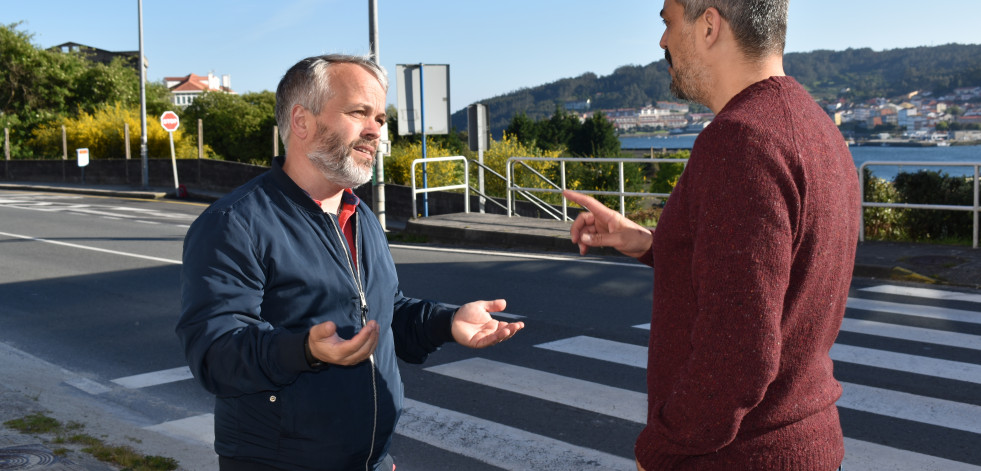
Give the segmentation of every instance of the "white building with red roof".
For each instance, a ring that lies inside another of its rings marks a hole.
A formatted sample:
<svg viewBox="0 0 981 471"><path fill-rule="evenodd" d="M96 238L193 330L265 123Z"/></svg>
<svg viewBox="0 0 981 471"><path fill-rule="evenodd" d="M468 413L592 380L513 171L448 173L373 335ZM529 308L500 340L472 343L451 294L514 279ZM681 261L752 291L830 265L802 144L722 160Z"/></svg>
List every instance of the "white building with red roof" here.
<svg viewBox="0 0 981 471"><path fill-rule="evenodd" d="M206 76L197 75L192 73L186 76L180 77L165 77L164 81L172 95L172 101L176 106L185 107L193 103L194 99L203 93L208 92L220 92L236 94L230 87L230 75L222 75L220 79L211 72Z"/></svg>

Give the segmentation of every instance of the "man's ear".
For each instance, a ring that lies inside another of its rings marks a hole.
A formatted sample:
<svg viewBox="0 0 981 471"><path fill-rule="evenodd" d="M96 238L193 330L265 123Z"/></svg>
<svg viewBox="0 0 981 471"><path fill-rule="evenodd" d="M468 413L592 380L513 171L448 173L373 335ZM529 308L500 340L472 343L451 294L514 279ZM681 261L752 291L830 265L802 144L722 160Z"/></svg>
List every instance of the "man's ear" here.
<svg viewBox="0 0 981 471"><path fill-rule="evenodd" d="M704 28L703 38L706 43L706 46L711 46L718 40L722 25L722 17L718 10L714 7L708 7L702 15L699 20L700 25Z"/></svg>
<svg viewBox="0 0 981 471"><path fill-rule="evenodd" d="M305 108L301 105L297 104L291 109L290 122L290 133L301 140L306 140L315 130L314 116Z"/></svg>

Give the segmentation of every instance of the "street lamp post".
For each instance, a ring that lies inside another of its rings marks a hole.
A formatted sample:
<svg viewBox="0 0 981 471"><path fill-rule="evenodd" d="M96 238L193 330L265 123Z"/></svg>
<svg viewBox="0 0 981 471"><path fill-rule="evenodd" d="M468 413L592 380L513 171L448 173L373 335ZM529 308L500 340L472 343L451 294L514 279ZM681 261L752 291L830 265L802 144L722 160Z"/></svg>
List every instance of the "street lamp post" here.
<svg viewBox="0 0 981 471"><path fill-rule="evenodd" d="M386 230L385 188L384 177L384 158L388 140L388 129L386 123L381 129L381 135L379 141L379 145L375 155L375 170L374 203L376 216L383 230ZM372 57L376 64L380 64L379 51L378 19L377 14L377 0L369 0L369 41Z"/></svg>

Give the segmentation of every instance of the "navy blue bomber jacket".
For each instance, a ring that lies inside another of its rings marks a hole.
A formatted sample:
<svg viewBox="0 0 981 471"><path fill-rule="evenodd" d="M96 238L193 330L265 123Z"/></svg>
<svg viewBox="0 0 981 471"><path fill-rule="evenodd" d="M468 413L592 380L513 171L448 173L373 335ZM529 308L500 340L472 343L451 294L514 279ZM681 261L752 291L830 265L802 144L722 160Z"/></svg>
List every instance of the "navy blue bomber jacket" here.
<svg viewBox="0 0 981 471"><path fill-rule="evenodd" d="M282 159L275 161L272 169L210 205L191 226L185 238L182 273L182 312L176 330L195 378L215 396L215 449L219 455L259 462L284 469L309 470L373 469L386 452L402 407L403 392L396 357L418 364L445 342L451 341L450 322L456 306L405 297L400 290L395 267L384 232L366 205L360 201L354 219L359 271L367 305L367 319L377 320L381 330L373 361L347 367L332 365L319 369L308 366L303 343L310 326L329 320L337 324L340 337L350 338L363 326L361 298L336 217L326 213L282 170Z"/></svg>

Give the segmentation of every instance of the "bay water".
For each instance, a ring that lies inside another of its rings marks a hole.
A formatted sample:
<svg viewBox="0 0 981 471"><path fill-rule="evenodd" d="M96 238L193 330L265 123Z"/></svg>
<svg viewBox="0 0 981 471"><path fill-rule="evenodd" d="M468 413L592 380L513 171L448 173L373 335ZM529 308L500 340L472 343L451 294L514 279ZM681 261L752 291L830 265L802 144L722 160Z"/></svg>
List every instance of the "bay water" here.
<svg viewBox="0 0 981 471"><path fill-rule="evenodd" d="M981 145L972 146L918 147L884 146L851 146L850 150L857 169L865 162L948 162L981 163ZM658 150L691 149L697 135L683 135L632 137L620 137L622 149L651 149ZM894 165L871 165L867 167L875 177L891 181L900 172L914 173L920 170L931 170L944 172L952 176L973 176L975 169L971 166L925 166L905 164L900 166Z"/></svg>

